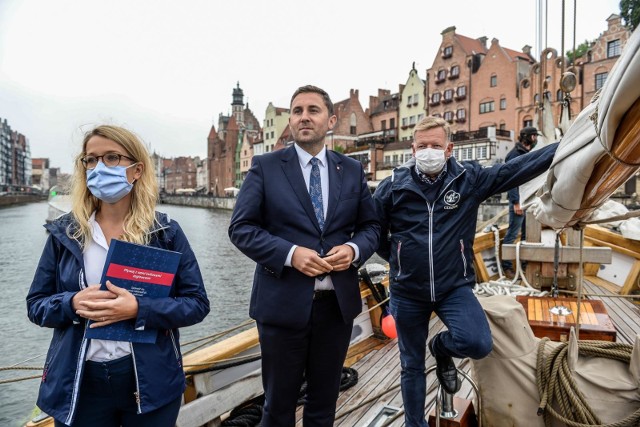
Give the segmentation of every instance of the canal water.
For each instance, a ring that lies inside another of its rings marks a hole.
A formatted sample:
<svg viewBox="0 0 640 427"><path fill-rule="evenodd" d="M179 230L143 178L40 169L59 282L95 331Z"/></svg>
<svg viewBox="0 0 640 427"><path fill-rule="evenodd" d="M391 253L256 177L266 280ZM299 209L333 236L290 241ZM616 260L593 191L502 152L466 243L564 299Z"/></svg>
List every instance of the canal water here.
<svg viewBox="0 0 640 427"><path fill-rule="evenodd" d="M48 212L47 202L40 202L0 209L0 367L6 367L34 358L23 364L29 366L42 366L52 333L49 328L40 328L27 319L25 299L38 261L47 236L43 224ZM166 205L159 205L158 210L167 213L180 224L188 238L198 260L211 304L211 312L202 323L181 330L181 341L184 342L225 330L248 319L248 304L255 264L236 249L229 241L227 231L231 215L230 211ZM34 407L39 383L39 378L25 381L0 384L0 426L18 427L24 424ZM1 371L0 381L19 376L39 375L42 371Z"/></svg>

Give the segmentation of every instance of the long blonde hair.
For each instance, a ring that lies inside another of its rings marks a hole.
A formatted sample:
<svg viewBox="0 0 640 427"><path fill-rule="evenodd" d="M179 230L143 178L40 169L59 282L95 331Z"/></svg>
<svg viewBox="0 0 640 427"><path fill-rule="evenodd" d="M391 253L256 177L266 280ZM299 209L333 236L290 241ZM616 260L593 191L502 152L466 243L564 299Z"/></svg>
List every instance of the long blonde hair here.
<svg viewBox="0 0 640 427"><path fill-rule="evenodd" d="M158 196L158 186L151 158L145 146L135 134L125 128L109 125L101 125L87 132L84 137L81 153L76 157L74 171L71 184L72 214L77 223L78 228L68 230L70 237L78 240L83 248L92 237L92 232L89 223L89 219L94 211L99 211L101 206L102 202L91 193L86 184L86 170L80 160L85 156L87 142L94 136L100 136L115 142L124 148L128 155L136 161L144 165L140 178L134 182L131 192L131 205L124 221L124 232L120 239L131 242L142 244L149 244L149 232L155 224L155 208Z"/></svg>

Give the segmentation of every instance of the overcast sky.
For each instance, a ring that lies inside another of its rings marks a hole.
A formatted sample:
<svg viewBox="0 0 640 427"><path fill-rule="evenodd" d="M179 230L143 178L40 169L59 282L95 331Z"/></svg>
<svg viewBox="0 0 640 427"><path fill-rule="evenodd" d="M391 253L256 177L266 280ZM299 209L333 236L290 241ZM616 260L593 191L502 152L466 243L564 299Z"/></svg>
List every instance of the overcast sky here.
<svg viewBox="0 0 640 427"><path fill-rule="evenodd" d="M253 112L261 123L268 103L287 108L291 94L299 85L314 84L327 90L335 103L348 97L350 88L358 89L364 109L379 87L398 91L398 85L405 83L414 61L422 79L437 53L443 29L456 25L456 33L471 37L497 38L503 46L520 51L525 44L537 49L536 0L414 0L374 1L324 0L246 0L242 1L192 0L0 0L0 118L7 119L12 128L29 137L32 157L49 157L53 166L70 173L73 156L79 152L83 133L99 123L122 125L136 132L154 150L165 157L186 156L206 156L206 136L220 113L229 114L232 91L238 81ZM607 28L606 18L612 13L619 13L619 0L577 0L577 43L594 39ZM561 0L548 0L547 44L560 52ZM565 50L573 47L573 1L567 0Z"/></svg>

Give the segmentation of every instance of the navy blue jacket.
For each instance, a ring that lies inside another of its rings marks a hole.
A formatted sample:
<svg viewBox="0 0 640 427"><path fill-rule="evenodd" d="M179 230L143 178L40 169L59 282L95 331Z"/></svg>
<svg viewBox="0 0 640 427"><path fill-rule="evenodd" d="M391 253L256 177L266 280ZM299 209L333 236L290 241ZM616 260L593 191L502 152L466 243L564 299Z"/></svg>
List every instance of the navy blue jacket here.
<svg viewBox="0 0 640 427"><path fill-rule="evenodd" d="M529 151L525 148L523 144L518 141L515 146L507 155L505 159L506 162L528 153ZM513 204L519 204L520 202L519 194L519 190L517 186L510 189L507 193L507 197L509 202Z"/></svg>
<svg viewBox="0 0 640 427"><path fill-rule="evenodd" d="M230 239L242 252L257 263L250 303L250 316L259 322L291 328L302 328L308 323L311 313L315 279L284 265L293 244L326 253L332 247L349 242L356 244L360 252L359 262L364 263L378 247L380 227L361 163L331 150L327 150L329 185L328 207L323 230L319 227L294 146L254 157L252 165L239 193L229 228ZM356 267L352 266L346 270L330 273L344 321L349 322L361 312L362 306Z"/></svg>
<svg viewBox="0 0 640 427"><path fill-rule="evenodd" d="M395 170L392 175L381 182L374 195L376 210L382 224L381 241L378 254L389 261L390 292L394 294L418 300L436 302L456 287L475 285L473 246L479 205L491 195L502 192L526 182L547 170L552 162L557 144L551 145L508 162L485 168L474 162L459 163L454 157L448 159L447 172L440 192L435 200L427 200L412 176L411 170L415 165L415 158Z"/></svg>
<svg viewBox="0 0 640 427"><path fill-rule="evenodd" d="M89 340L85 338L86 319L78 317L73 310L71 302L74 295L88 285L85 278L83 256L79 242L68 237L66 230L77 225L70 213L45 226L50 233L46 243L27 297L28 318L38 326L54 328L53 335L46 359L37 402L38 407L64 424L73 423ZM185 390L185 380L180 349L178 328L195 324L203 320L209 311L209 303L196 259L180 226L163 214L155 213L160 225L152 231L151 246L182 252L179 267L168 298L138 298L138 315L135 321L135 328L152 328L160 330L155 344L145 344L133 343L132 348L139 399L138 413L148 413L178 398Z"/></svg>

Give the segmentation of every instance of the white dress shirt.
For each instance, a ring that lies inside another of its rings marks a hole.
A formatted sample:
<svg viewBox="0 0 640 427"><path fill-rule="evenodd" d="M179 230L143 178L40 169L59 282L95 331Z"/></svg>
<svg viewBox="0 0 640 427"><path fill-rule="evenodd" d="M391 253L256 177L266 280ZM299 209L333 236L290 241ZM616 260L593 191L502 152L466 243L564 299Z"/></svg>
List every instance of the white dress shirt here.
<svg viewBox="0 0 640 427"><path fill-rule="evenodd" d="M108 250L108 246L103 232L100 226L95 220L95 211L89 219L89 223L92 228L92 238L88 243L83 255L86 280L89 285L100 284L100 282ZM131 354L131 344L126 341L119 341L90 339L86 359L98 362L111 361Z"/></svg>

